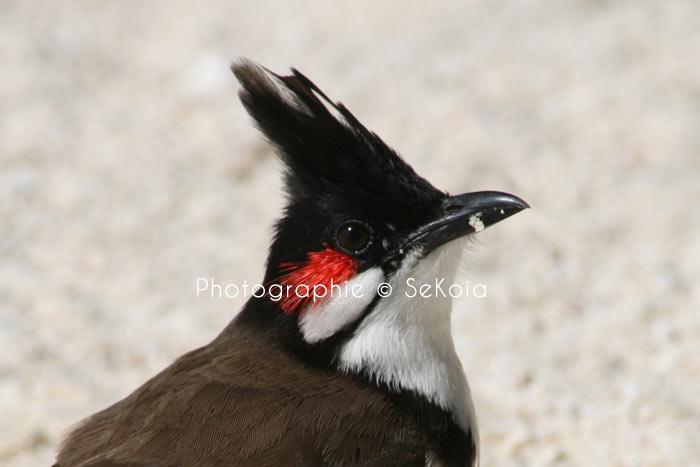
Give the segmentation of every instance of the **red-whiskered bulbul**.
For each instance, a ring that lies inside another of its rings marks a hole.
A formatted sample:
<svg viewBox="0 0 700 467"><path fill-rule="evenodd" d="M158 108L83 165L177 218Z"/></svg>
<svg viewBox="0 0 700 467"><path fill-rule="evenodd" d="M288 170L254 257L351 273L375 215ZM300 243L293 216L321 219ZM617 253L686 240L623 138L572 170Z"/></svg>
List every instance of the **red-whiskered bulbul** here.
<svg viewBox="0 0 700 467"><path fill-rule="evenodd" d="M478 433L469 388L453 342L450 326L451 296L409 293L409 284L433 283L438 277L452 282L467 237L528 207L522 199L502 192L474 192L450 197L421 177L374 133L365 128L343 104L333 102L298 70L281 77L249 61L240 61L231 68L243 87L239 97L263 134L275 147L284 165L288 203L276 227L263 282L271 293L249 299L240 313L210 344L185 354L126 398L80 422L61 444L57 467L138 466L473 466L478 460ZM283 293L272 295L273 286Z"/></svg>

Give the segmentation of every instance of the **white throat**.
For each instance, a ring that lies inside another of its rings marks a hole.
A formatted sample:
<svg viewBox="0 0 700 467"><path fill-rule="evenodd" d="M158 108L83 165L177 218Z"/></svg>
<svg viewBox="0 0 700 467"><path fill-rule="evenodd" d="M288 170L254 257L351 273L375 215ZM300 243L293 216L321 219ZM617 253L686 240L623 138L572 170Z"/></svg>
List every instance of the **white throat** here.
<svg viewBox="0 0 700 467"><path fill-rule="evenodd" d="M356 373L366 371L372 378L393 388L412 390L453 414L456 423L463 429L471 433L475 446L478 446L478 436L474 410L469 388L461 363L455 351L451 330L451 318L452 298L432 293L428 298L415 293L407 284L418 285L424 283L434 285L436 279L446 278L443 285L448 287L454 279L464 245L464 241L457 240L440 247L418 262L419 252L409 253L390 282L393 290L390 296L380 299L374 310L361 322L353 336L343 345L339 353L339 367L344 371Z"/></svg>

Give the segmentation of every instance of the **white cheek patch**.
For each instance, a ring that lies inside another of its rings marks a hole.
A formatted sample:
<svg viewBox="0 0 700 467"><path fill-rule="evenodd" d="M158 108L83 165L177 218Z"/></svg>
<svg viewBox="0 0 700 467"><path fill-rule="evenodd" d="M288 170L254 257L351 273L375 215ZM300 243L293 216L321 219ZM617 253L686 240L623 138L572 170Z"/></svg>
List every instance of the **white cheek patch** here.
<svg viewBox="0 0 700 467"><path fill-rule="evenodd" d="M329 292L329 296L321 299L318 303L310 304L302 313L299 325L305 340L310 343L315 343L330 337L352 322L359 318L362 313L375 297L378 285L384 280L384 275L380 266L365 271Z"/></svg>

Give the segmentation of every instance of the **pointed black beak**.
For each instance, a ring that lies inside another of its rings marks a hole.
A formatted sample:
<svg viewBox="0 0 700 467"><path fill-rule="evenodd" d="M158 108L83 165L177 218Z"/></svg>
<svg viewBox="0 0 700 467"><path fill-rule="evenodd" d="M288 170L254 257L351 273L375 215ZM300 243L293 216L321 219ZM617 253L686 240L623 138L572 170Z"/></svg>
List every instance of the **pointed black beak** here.
<svg viewBox="0 0 700 467"><path fill-rule="evenodd" d="M443 203L436 219L420 227L406 237L401 249L405 251L416 246L421 246L423 256L438 247L460 237L478 232L525 209L530 207L525 201L513 195L505 193L492 191L484 191L463 194L446 198Z"/></svg>

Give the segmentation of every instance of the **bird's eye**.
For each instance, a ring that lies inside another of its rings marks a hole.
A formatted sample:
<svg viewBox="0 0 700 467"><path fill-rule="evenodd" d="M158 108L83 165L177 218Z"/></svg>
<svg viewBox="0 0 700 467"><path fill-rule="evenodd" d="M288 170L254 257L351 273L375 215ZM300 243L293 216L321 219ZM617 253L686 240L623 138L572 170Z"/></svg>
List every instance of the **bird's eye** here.
<svg viewBox="0 0 700 467"><path fill-rule="evenodd" d="M364 224L358 221L351 221L341 225L337 232L336 237L338 245L347 252L356 254L364 251L368 246L371 240L371 236L369 228Z"/></svg>

